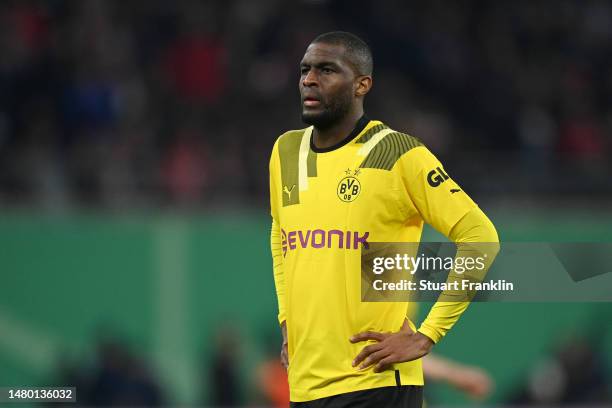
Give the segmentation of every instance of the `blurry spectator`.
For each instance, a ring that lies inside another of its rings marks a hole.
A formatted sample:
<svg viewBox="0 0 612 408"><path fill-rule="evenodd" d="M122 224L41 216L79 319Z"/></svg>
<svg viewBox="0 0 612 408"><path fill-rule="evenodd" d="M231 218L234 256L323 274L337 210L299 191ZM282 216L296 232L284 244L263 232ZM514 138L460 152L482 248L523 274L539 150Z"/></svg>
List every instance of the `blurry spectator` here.
<svg viewBox="0 0 612 408"><path fill-rule="evenodd" d="M82 357L70 355L64 352L60 357L55 378L56 386L70 386L76 388L76 398L79 406L162 406L165 402L162 390L148 364L139 356L134 353L121 341L103 332L96 345L96 354L92 363ZM58 404L49 404L55 406Z"/></svg>
<svg viewBox="0 0 612 408"><path fill-rule="evenodd" d="M117 96L116 90L113 83L102 76L91 76L88 68L87 73L84 72L78 73L73 84L66 88L64 95L64 112L66 124L70 127L77 130L82 129L87 130L91 129L106 128L114 125L118 117Z"/></svg>
<svg viewBox="0 0 612 408"><path fill-rule="evenodd" d="M286 369L283 367L279 358L270 358L259 365L257 373L258 385L268 404L275 408L289 408L289 398L290 400L288 381Z"/></svg>
<svg viewBox="0 0 612 408"><path fill-rule="evenodd" d="M604 359L599 351L585 338L577 337L566 342L550 357L542 360L533 366L522 389L510 401L519 404L555 405L564 404L604 404L612 401L608 386L610 379L603 364Z"/></svg>
<svg viewBox="0 0 612 408"><path fill-rule="evenodd" d="M282 339L278 334L276 327L275 330L265 335L265 358L257 365L255 381L260 395L263 399L261 404L275 408L289 408L290 396L287 371L281 361L280 354Z"/></svg>
<svg viewBox="0 0 612 408"><path fill-rule="evenodd" d="M61 155L58 142L59 138L57 125L52 111L44 103L38 108L31 109L31 118L25 128L23 137L19 144L19 153L18 157L19 163L12 162L13 172L19 179L25 193L38 204L46 208L58 209L66 206L68 199L67 187L65 176L65 169L62 164Z"/></svg>
<svg viewBox="0 0 612 408"><path fill-rule="evenodd" d="M217 13L218 3L190 1L184 3L185 7L182 11L181 32L178 37L170 46L164 56L164 65L169 81L180 98L192 103L203 103L210 105L219 102L227 86L226 69L227 51L219 31L216 27L220 22Z"/></svg>
<svg viewBox="0 0 612 408"><path fill-rule="evenodd" d="M242 404L243 400L239 375L240 369L240 359L239 355L240 351L240 338L237 332L233 327L226 326L219 328L215 335L214 350L212 351L211 362L208 368L211 387L211 392L210 405L216 407L236 407Z"/></svg>
<svg viewBox="0 0 612 408"><path fill-rule="evenodd" d="M107 341L99 344L97 365L91 376L92 380L89 390L89 402L95 406L160 406L163 402L159 385L155 382L144 363L141 359L131 354L120 342Z"/></svg>
<svg viewBox="0 0 612 408"><path fill-rule="evenodd" d="M197 126L182 126L178 130L163 160L163 178L165 186L173 201L179 204L188 205L197 204L199 200L206 197L205 191L211 182L213 167L210 161L210 153L203 134Z"/></svg>
<svg viewBox="0 0 612 408"><path fill-rule="evenodd" d="M563 153L567 153L587 160L600 158L603 155L605 146L603 129L594 116L585 112L581 112L570 117L562 124L561 131L560 148Z"/></svg>

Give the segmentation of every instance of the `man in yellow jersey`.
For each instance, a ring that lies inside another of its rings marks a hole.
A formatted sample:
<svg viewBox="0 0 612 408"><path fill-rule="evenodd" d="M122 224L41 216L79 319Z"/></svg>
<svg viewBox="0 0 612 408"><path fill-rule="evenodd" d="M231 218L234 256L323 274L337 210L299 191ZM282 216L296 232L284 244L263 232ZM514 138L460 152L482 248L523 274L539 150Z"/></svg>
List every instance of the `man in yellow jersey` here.
<svg viewBox="0 0 612 408"><path fill-rule="evenodd" d="M418 330L407 317L408 302L361 302L361 250L371 242L420 242L423 225L427 222L454 242L499 242L494 226L467 194L448 176L442 165L417 138L390 129L383 122L367 119L362 102L372 86L372 57L368 46L358 37L346 32L320 34L309 46L301 62L299 87L302 101L302 120L310 127L285 133L277 139L270 158L271 240L275 282L283 340L282 356L288 369L291 405L298 407L421 407L423 376L421 360L455 323L469 302L436 302Z"/></svg>

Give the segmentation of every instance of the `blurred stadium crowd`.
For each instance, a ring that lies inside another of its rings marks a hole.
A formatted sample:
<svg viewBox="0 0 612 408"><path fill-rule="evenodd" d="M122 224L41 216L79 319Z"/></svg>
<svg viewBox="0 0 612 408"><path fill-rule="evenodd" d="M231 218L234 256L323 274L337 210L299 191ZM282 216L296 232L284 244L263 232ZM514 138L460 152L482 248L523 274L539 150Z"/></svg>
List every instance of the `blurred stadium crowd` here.
<svg viewBox="0 0 612 408"><path fill-rule="evenodd" d="M168 385L161 380L160 375L144 357L123 339L106 335L98 339L93 359L73 359L65 357L59 361L55 377L58 386L70 385L76 387L78 394L78 406L169 406L174 399ZM612 394L609 388L610 376L606 369L600 343L586 336L573 336L559 344L532 364L524 373L524 379L516 384L513 390L502 398L503 403L514 407L597 406L612 402ZM197 406L226 407L257 406L275 408L289 408L289 393L286 372L279 362L276 341L268 343L268 354L259 361L252 374L247 375L242 357L245 339L235 330L219 326L214 348L211 354L202 360L198 377L203 389L209 391L198 397ZM428 388L426 392L426 400L431 404L437 403L437 395ZM482 397L490 396L488 391Z"/></svg>
<svg viewBox="0 0 612 408"><path fill-rule="evenodd" d="M0 204L51 208L90 206L109 208L240 206L248 202L265 205L267 193L267 159L273 140L284 130L300 127L297 86L298 64L306 45L319 33L335 29L354 31L372 44L375 60L375 88L365 104L369 115L423 139L469 189L477 193L542 195L612 193L610 154L612 146L612 4L604 0L493 2L471 0L414 2L394 1L222 1L14 0L0 3Z"/></svg>

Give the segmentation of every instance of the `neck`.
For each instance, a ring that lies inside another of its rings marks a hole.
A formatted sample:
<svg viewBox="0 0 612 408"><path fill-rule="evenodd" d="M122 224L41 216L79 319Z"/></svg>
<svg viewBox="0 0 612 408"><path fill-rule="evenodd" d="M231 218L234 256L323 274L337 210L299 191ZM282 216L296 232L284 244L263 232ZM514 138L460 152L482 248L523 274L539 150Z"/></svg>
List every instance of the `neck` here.
<svg viewBox="0 0 612 408"><path fill-rule="evenodd" d="M313 141L315 146L320 149L323 149L331 147L339 143L347 137L355 127L357 123L364 113L362 106L347 115L341 120L329 127L324 129L322 129L315 127L313 131Z"/></svg>

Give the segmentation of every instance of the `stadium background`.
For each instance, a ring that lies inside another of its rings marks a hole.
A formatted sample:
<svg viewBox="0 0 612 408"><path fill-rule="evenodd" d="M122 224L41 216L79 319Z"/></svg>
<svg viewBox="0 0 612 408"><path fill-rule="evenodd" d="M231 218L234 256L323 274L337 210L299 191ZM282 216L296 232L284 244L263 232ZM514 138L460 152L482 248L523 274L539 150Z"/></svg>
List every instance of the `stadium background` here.
<svg viewBox="0 0 612 408"><path fill-rule="evenodd" d="M441 158L448 170L490 215L504 241L611 241L612 233L611 193L612 105L612 5L605 1L534 1L516 2L444 1L413 2L317 1L29 1L2 1L0 9L0 386L76 384L82 405L219 405L217 394L231 395L236 405L266 405L261 365L278 355L279 337L268 244L267 158L274 139L284 130L300 127L297 89L298 63L308 42L319 33L340 28L358 33L372 45L375 61L374 89L365 102L368 115L421 138ZM487 369L498 385L486 404L611 403L612 311L610 304L481 304L475 304L437 349L443 355ZM433 384L426 393L431 406L473 403L445 385ZM440 238L427 230L426 239Z"/></svg>

